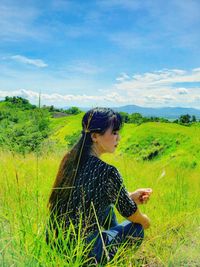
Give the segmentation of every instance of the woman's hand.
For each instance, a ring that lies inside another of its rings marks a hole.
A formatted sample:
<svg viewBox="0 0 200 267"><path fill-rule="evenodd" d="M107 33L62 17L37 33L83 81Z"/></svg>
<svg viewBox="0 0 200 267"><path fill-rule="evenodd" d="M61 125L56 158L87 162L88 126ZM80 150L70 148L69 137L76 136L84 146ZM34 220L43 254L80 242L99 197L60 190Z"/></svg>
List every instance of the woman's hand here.
<svg viewBox="0 0 200 267"><path fill-rule="evenodd" d="M138 205L139 204L146 204L148 201L150 197L150 196L152 193L153 192L151 188L144 188L140 189L137 189L135 192L129 193L130 198Z"/></svg>

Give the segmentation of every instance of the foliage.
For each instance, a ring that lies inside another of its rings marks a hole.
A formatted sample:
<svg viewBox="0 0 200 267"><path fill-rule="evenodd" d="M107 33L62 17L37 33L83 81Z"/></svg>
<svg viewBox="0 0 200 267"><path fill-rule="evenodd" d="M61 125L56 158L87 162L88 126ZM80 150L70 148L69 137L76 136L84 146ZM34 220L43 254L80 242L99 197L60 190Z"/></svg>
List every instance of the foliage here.
<svg viewBox="0 0 200 267"><path fill-rule="evenodd" d="M179 119L179 122L182 124L189 124L191 121L190 122L191 116L188 114L184 115L181 115Z"/></svg>
<svg viewBox="0 0 200 267"><path fill-rule="evenodd" d="M33 151L39 150L40 146L44 139L48 137L49 133L49 113L45 110L37 108L33 106L27 101L21 98L17 97L11 97L13 98L6 97L6 106L1 107L0 114L0 146L4 148L24 154Z"/></svg>
<svg viewBox="0 0 200 267"><path fill-rule="evenodd" d="M10 104L9 107L14 107L21 108L23 110L35 109L36 107L36 106L31 104L27 99L17 96L13 96L13 97L6 96L4 102L5 100L5 102Z"/></svg>
<svg viewBox="0 0 200 267"><path fill-rule="evenodd" d="M76 132L71 135L66 135L65 138L64 138L67 143L67 145L69 149L74 146L74 145L78 140L80 137L80 131L78 131Z"/></svg>
<svg viewBox="0 0 200 267"><path fill-rule="evenodd" d="M124 123L128 123L129 121L129 114L125 112L119 112L121 116Z"/></svg>
<svg viewBox="0 0 200 267"><path fill-rule="evenodd" d="M146 122L170 122L167 119L158 117L144 117L139 113L133 113L129 114L125 112L119 112L122 117L123 122L128 123L133 123L139 125Z"/></svg>
<svg viewBox="0 0 200 267"><path fill-rule="evenodd" d="M178 119L174 120L174 123L178 123L186 126L190 126L192 123L196 123L197 121L196 117L197 116L193 115L192 116L188 114L183 114L185 115L181 115Z"/></svg>
<svg viewBox="0 0 200 267"><path fill-rule="evenodd" d="M80 113L81 113L81 111L78 107L74 107L74 106L64 111L68 114L76 115Z"/></svg>
<svg viewBox="0 0 200 267"><path fill-rule="evenodd" d="M43 108L47 109L48 111L52 113L57 112L64 113L72 115L76 115L82 112L79 108L74 106L65 110L66 109L60 108L55 108L53 105L49 106L44 105Z"/></svg>
<svg viewBox="0 0 200 267"><path fill-rule="evenodd" d="M192 119L191 122L196 122L197 120L196 121L196 116L194 115L192 115Z"/></svg>
<svg viewBox="0 0 200 267"><path fill-rule="evenodd" d="M133 123L140 124L144 121L144 119L140 113L133 113L129 115L129 123Z"/></svg>

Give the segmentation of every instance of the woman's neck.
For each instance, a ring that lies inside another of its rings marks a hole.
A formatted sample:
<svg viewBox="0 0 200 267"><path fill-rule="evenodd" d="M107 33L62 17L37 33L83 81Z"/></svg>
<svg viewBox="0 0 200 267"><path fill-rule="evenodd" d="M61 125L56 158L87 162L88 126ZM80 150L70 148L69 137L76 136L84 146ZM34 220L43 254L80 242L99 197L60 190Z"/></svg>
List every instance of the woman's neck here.
<svg viewBox="0 0 200 267"><path fill-rule="evenodd" d="M100 158L100 157L102 153L98 148L96 148L98 147L93 144L90 154L91 155L95 156L96 157Z"/></svg>

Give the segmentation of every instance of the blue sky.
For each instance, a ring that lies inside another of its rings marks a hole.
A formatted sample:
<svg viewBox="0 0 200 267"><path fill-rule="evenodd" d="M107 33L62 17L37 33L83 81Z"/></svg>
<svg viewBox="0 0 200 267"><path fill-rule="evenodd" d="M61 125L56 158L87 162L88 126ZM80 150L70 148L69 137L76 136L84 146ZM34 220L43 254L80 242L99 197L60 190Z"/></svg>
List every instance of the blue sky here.
<svg viewBox="0 0 200 267"><path fill-rule="evenodd" d="M97 1L93 0L47 0L40 1L6 0L0 0L0 98L3 99L7 95L17 95L27 98L33 103L38 103L38 93L41 92L42 104L61 106L118 106L133 104L148 107L175 106L200 108L200 0L101 0Z"/></svg>

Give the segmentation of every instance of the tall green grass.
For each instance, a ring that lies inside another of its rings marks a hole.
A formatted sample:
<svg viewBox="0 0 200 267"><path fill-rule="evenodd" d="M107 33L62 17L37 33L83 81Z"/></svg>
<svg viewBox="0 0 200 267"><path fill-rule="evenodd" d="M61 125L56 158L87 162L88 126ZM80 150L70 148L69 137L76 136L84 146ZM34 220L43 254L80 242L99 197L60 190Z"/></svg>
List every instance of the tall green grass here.
<svg viewBox="0 0 200 267"><path fill-rule="evenodd" d="M152 187L153 194L148 204L141 206L141 210L150 216L152 223L151 228L145 232L145 239L139 250L135 252L132 248L119 250L115 258L108 266L199 266L200 258L200 203L199 199L200 185L199 175L200 171L199 165L192 164L189 156L178 155L148 162L139 161L128 155L117 153L113 155L105 155L102 159L118 168L122 175L128 190L132 191L140 187ZM0 260L1 266L82 266L89 266L86 255L87 251L81 238L77 236L77 242L71 244L66 254L51 249L45 242L45 229L48 217L48 212L46 206L51 187L55 177L62 155L61 153L53 153L41 156L30 154L25 157L7 152L0 152L0 170L1 174L0 185ZM118 213L118 220L122 222L122 218Z"/></svg>

